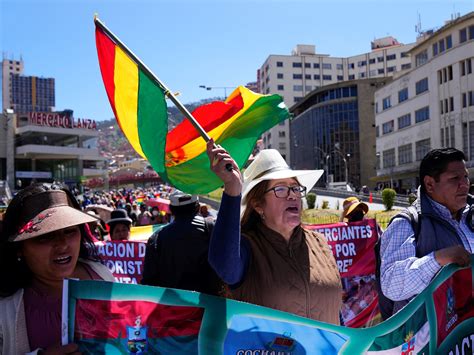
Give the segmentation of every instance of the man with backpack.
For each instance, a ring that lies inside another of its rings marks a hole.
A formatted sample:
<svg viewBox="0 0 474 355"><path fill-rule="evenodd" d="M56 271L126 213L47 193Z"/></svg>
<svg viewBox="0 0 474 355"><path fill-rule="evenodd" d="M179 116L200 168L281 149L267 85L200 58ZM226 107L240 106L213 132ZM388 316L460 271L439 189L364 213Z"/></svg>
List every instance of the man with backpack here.
<svg viewBox="0 0 474 355"><path fill-rule="evenodd" d="M209 243L212 232L213 222L207 221L199 214L199 201L197 196L187 194L181 191L177 190L170 195L170 210L174 218L172 222L153 234L149 239L146 248L142 284L156 286L175 288L201 292L213 295L220 295L223 290L223 284L208 262L208 255Z"/></svg>
<svg viewBox="0 0 474 355"><path fill-rule="evenodd" d="M464 153L454 148L444 148L431 150L423 159L420 165L420 186L417 199L409 208L394 217L386 231L382 234L380 249L380 281L383 294L379 299L382 315L386 318L400 310L415 296L425 289L442 266L452 263L467 267L470 262L470 255L474 250L474 224L471 207L473 202L468 198L469 182ZM390 313L389 308L393 308Z"/></svg>

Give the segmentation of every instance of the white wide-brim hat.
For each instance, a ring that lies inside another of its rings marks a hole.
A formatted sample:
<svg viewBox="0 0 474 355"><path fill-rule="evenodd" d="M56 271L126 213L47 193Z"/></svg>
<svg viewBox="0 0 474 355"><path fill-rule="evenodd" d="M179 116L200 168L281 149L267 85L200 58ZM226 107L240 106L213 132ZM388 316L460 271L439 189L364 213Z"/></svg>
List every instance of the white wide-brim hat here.
<svg viewBox="0 0 474 355"><path fill-rule="evenodd" d="M308 193L323 174L325 170L292 170L278 151L274 149L265 149L260 152L255 159L243 173L244 181L242 195L242 206L241 210L243 215L243 213L246 202L247 195L259 182L266 180L272 180L290 178L296 178L301 186L305 186Z"/></svg>

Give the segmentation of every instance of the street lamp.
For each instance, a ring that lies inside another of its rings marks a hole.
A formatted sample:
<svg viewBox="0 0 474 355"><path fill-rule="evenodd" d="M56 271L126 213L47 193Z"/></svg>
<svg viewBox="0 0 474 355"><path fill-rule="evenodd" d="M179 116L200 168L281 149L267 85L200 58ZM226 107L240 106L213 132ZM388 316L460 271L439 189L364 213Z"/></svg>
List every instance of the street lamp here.
<svg viewBox="0 0 474 355"><path fill-rule="evenodd" d="M213 86L199 85L200 88L204 89L209 91L213 89L224 89L224 95L226 99L227 97L227 89L235 89L235 87L217 87Z"/></svg>
<svg viewBox="0 0 474 355"><path fill-rule="evenodd" d="M327 155L326 159L329 160L330 154L335 153L339 154L342 159L344 163L345 171L345 180L346 186L347 186L349 182L348 171L348 164L345 156L338 150L336 149L332 151ZM348 154L345 155L349 158L350 156L349 152Z"/></svg>
<svg viewBox="0 0 474 355"><path fill-rule="evenodd" d="M323 159L325 158L326 163L323 165L323 169L326 175L326 188L330 187L329 186L329 172L328 165L329 153L328 155L325 151L318 147L314 146L314 150L316 150L320 151L323 155Z"/></svg>

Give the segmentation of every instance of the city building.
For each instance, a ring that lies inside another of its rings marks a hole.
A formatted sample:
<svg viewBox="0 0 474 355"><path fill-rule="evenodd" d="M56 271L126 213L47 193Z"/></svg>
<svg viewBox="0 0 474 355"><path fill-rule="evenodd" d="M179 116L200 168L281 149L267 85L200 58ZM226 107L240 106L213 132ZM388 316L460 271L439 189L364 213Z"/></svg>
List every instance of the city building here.
<svg viewBox="0 0 474 355"><path fill-rule="evenodd" d="M55 104L55 82L54 78L45 78L34 76L27 76L23 75L24 64L22 59L18 60L8 59L4 57L2 63L2 106L3 110L10 109L17 113L40 112L53 112Z"/></svg>
<svg viewBox="0 0 474 355"><path fill-rule="evenodd" d="M375 167L376 163L375 150L374 104L373 99L375 90L391 81L390 77L344 81L325 86L313 91L289 109L295 117L290 122L290 141L292 145L290 161L293 169L325 169L325 176L318 182L318 186L335 187L349 183L356 188L364 185L371 186L375 184L369 179L375 175Z"/></svg>
<svg viewBox="0 0 474 355"><path fill-rule="evenodd" d="M430 149L452 146L464 151L467 156L470 174L474 176L474 76L473 72L474 60L474 11L448 22L438 30L423 32L409 53L412 61L412 69L395 77L393 81L375 92L376 145L377 169L375 180L381 186L391 186L402 192L413 190L419 185L418 172L420 161Z"/></svg>
<svg viewBox="0 0 474 355"><path fill-rule="evenodd" d="M32 76L28 77L22 74L24 62L4 59L2 63L3 111L0 117L1 124L0 137L0 180L6 180L10 189L15 190L28 185L34 181L45 182L60 181L72 186L78 186L87 179L104 175L103 163L104 159L99 154L97 143L99 133L96 128L96 122L91 119L74 117L72 109L59 112L53 111L54 105L54 79L43 79ZM49 83L53 84L52 88Z"/></svg>
<svg viewBox="0 0 474 355"><path fill-rule="evenodd" d="M258 71L258 84L262 94L280 94L283 98L286 105L290 107L301 100L312 91L331 84L360 79L383 77L391 76L395 73L410 69L411 61L407 54L414 44L402 44L392 37L386 37L372 41L370 52L348 57L331 57L330 55L316 53L315 45L297 45L290 55L270 55ZM286 159L290 156L290 150L289 121L271 129L263 135L263 139L265 148L274 148L279 150Z"/></svg>

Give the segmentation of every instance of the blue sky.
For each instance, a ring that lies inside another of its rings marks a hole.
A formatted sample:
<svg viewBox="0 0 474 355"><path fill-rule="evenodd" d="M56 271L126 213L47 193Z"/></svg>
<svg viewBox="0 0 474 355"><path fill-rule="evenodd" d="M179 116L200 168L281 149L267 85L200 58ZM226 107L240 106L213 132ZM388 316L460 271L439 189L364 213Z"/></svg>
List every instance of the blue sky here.
<svg viewBox="0 0 474 355"><path fill-rule="evenodd" d="M96 0L0 0L0 47L6 59L23 57L26 75L56 78L56 109L73 109L76 117L104 120L113 117L105 92L99 70L95 45L93 17L95 13L171 90L181 92L179 99L184 103L223 95L223 89L205 91L198 86L232 87L256 80L256 71L270 54L289 54L296 44L316 44L316 52L339 57L350 56L370 51L370 40L391 35L403 43L410 43L416 40L415 26L420 14L422 29L438 28L455 12L466 14L474 9L473 0L286 0L217 0L211 1L175 0Z"/></svg>

